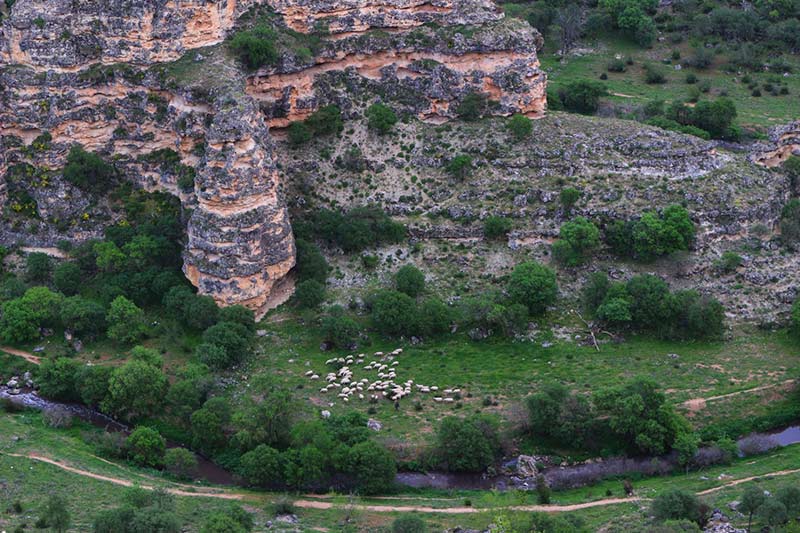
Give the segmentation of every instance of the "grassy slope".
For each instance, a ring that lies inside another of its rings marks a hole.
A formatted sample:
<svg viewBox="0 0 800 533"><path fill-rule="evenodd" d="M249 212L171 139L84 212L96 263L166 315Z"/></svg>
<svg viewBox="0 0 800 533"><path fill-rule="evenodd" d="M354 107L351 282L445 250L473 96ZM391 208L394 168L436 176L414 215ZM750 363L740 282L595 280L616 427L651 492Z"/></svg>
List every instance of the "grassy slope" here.
<svg viewBox="0 0 800 533"><path fill-rule="evenodd" d="M86 531L97 510L118 505L122 500L125 488L109 482L87 478L25 457L13 457L9 453L25 455L32 452L58 459L65 463L90 472L150 486L175 486L153 472L107 462L95 456L79 437L80 432L90 428L78 427L68 430L47 429L38 414L25 413L0 417L0 480L7 482L4 494L11 501L22 501L25 511L20 515L0 514L0 527L10 529L22 523L32 524L38 515L38 511L50 492L61 491L69 499L74 531ZM372 531L389 523L398 513L351 508L350 504L395 505L422 505L436 507L463 507L467 501L480 512L465 514L421 514L434 531L456 526L483 527L500 515L507 517L519 527L527 524L530 514L507 509L512 506L535 504L534 495L515 491L500 493L485 491L419 491L414 493L383 498L359 499L346 496L328 495L321 500L334 503L336 508L327 510L300 509L302 531L324 528L342 530L341 525L348 521L355 531ZM733 481L754 476L763 476L750 482L772 491L777 487L800 481L800 475L770 476L774 472L795 468L800 464L800 446L792 446L766 456L740 460L728 467L717 467L701 472L635 481L636 496L646 500L665 490L679 488L697 492L728 485ZM614 520L642 526L647 520L647 501L642 501L575 511L593 530ZM177 496L175 508L189 531L196 531L206 513L228 504L214 498ZM562 505L604 499L609 494L619 498L622 490L621 482L612 480L594 486L554 494L553 503ZM267 504L275 495L252 493L238 489L246 498L245 507L256 514L256 531L270 518L265 511ZM739 484L701 496L713 507L721 507L738 497L746 484Z"/></svg>
<svg viewBox="0 0 800 533"><path fill-rule="evenodd" d="M590 392L638 376L648 376L658 381L674 402L681 403L694 398L706 398L767 385L777 385L774 389L738 395L709 402L707 407L691 416L698 425L739 419L744 415L763 415L774 409L787 396L782 384L800 373L800 365L791 342L783 334L739 333L730 341L716 343L666 342L645 338L632 338L619 345L605 344L600 351L568 341L559 341L543 332L535 342L506 340L473 342L460 335L415 346L376 339L372 345L358 350L363 352L388 351L403 345L406 349L399 359L396 382L413 379L415 383L462 389L462 405L434 403L433 395L414 392L402 401L399 411L388 401L379 401L369 413L369 402L355 399L344 405L333 393L319 393L323 381L310 381L304 374L311 369L322 376L333 368L323 364L328 359L346 352L320 352L321 339L311 328L286 321L271 325L262 352L247 364L244 375L267 371L293 388L307 413L327 409L335 413L354 408L375 417L385 425L380 435L401 453L415 454L415 446L428 442L437 421L447 415L464 415L477 410L500 413L506 421L519 422L525 417L520 401L546 380L561 380L577 391ZM355 365L355 381L365 377L374 380L378 376ZM486 396L496 401L497 406L484 406ZM554 344L546 349L541 342L549 337ZM421 410L414 409L415 402L420 402Z"/></svg>

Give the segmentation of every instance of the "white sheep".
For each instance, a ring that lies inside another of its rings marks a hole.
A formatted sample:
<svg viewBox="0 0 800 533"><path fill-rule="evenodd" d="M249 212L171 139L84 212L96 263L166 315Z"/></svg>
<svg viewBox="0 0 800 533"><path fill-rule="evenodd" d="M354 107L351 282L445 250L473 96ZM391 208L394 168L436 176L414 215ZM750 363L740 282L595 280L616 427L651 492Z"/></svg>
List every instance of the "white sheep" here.
<svg viewBox="0 0 800 533"><path fill-rule="evenodd" d="M311 370L310 370L305 373L305 376L311 376L314 372Z"/></svg>
<svg viewBox="0 0 800 533"><path fill-rule="evenodd" d="M313 380L319 380L319 375L315 374L314 374L312 375L311 375L310 379Z"/></svg>

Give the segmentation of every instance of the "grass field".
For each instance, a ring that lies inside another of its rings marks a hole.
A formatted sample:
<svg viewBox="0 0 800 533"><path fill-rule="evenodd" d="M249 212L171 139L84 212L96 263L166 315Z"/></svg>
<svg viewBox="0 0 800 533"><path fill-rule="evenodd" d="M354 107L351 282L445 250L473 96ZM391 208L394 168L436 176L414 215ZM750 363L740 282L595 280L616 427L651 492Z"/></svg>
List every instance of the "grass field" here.
<svg viewBox="0 0 800 533"><path fill-rule="evenodd" d="M403 457L413 457L430 437L440 419L449 415L464 415L477 411L498 413L510 429L524 421L523 399L548 380L562 381L576 391L588 393L639 376L654 378L698 427L711 423L725 423L748 417L763 416L790 401L791 380L800 374L800 363L793 342L783 333L738 331L731 340L716 343L694 342L666 342L643 337L631 338L620 344L604 344L599 352L590 346L582 346L571 340L559 340L551 334L543 334L535 341L495 340L474 342L461 334L415 346L377 339L369 346L356 350L367 354L364 364L377 359L372 353L402 347L395 382L402 383L408 380L445 389L462 389L450 404L433 402L433 394L414 392L402 400L398 410L386 399L372 405L366 400L353 399L345 405L332 391L324 394L318 391L325 381L312 381L304 375L310 370L323 377L335 367L324 365L327 359L348 354L340 351L322 352L319 348L321 338L312 327L289 320L270 324L259 354L247 362L241 373L246 376L264 373L274 376L294 390L303 410L315 416L324 408L336 413L356 408L384 424L380 436ZM363 370L363 365L354 365L354 379L378 379L374 371ZM686 402L700 398L710 398L739 392L733 395L708 401L703 409Z"/></svg>
<svg viewBox="0 0 800 533"><path fill-rule="evenodd" d="M126 488L118 483L183 490L184 494L175 497L177 514L185 525L184 531L197 531L206 513L230 504L227 500L201 495L209 488L198 485L194 488L176 484L151 471L143 471L124 464L113 463L97 457L80 439L80 433L92 429L79 424L68 430L47 429L38 413L25 413L0 416L0 487L5 502L22 502L23 513L0 513L0 527L10 530L24 524L33 525L48 494L61 491L67 498L72 519L72 531L88 531L92 516L100 510L121 504ZM519 531L524 531L530 520L530 512L518 507L536 504L533 494L516 491L503 492L483 491L427 491L365 499L346 495L331 494L319 496L295 495L300 523L296 526L302 531L375 531L387 526L399 514L393 506L418 506L451 510L447 512L417 512L436 531L457 526L482 528L493 521L504 519ZM646 528L648 500L666 490L676 488L701 493L701 498L712 507L724 508L730 501L737 499L746 485L750 482L773 492L777 487L800 482L800 473L782 473L800 464L800 446L791 446L764 456L739 460L729 467L716 467L699 472L635 481L635 495L642 500L569 511L581 517L592 530L611 524L624 524L636 531ZM553 505L575 504L622 496L622 483L617 480L609 480L591 487L554 493ZM240 503L255 515L256 531L262 531L271 516L268 504L279 495L251 492L237 488L226 491L241 498ZM29 453L46 458L57 458L61 464L82 472L77 473L28 457ZM85 474L105 476L115 479L116 483L89 477ZM326 503L328 509L310 508L316 502ZM742 524L742 519L734 520L734 524Z"/></svg>

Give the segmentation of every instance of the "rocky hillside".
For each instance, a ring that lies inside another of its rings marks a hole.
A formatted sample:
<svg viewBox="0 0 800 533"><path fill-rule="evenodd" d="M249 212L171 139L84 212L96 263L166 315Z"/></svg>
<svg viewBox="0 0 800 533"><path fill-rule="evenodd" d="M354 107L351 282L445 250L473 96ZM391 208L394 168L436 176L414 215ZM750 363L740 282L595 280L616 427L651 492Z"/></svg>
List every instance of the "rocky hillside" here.
<svg viewBox="0 0 800 533"><path fill-rule="evenodd" d="M454 115L455 105L471 92L484 92L494 101L493 112L504 115L518 111L538 118L545 109L545 75L539 70L536 52L542 37L525 23L504 19L494 4L482 0L357 2L263 2L256 0L217 0L190 2L155 0L73 2L65 0L18 0L4 14L0 34L0 201L5 206L0 231L0 244L48 248L63 240L77 242L100 235L104 226L119 220L106 201L65 182L61 171L71 146L76 143L112 162L119 174L149 190L163 190L179 196L184 206L187 228L184 272L194 284L223 304L243 303L262 313L277 302L269 296L294 265L294 248L271 129L282 128L328 104L338 104L347 118L355 115L366 101L384 100L426 121L441 121ZM279 54L273 65L253 71L245 69L231 53L226 41L232 34L255 26L271 28Z"/></svg>

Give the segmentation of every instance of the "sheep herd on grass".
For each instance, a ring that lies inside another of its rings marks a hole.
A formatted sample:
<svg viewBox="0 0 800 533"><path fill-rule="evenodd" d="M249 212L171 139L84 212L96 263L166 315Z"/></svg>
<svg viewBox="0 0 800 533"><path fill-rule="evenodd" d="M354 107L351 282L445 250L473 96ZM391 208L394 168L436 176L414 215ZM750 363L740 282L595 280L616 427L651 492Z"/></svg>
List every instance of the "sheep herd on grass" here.
<svg viewBox="0 0 800 533"><path fill-rule="evenodd" d="M328 373L323 379L327 384L318 390L323 394L336 392L338 398L347 403L351 398L375 402L382 398L396 402L411 394L413 389L422 394L434 393L433 400L438 403L452 403L456 400L453 396L461 393L461 389L445 389L440 392L440 386L418 384L411 380L397 382L397 372L400 362L394 359L403 353L403 348L398 348L388 353L377 351L373 355L377 358L365 364L366 354L351 355L325 360L327 366L339 366L337 371ZM364 371L376 373L377 379L355 378L353 369L357 365L362 366ZM312 381L320 380L321 376L310 369L304 375Z"/></svg>

